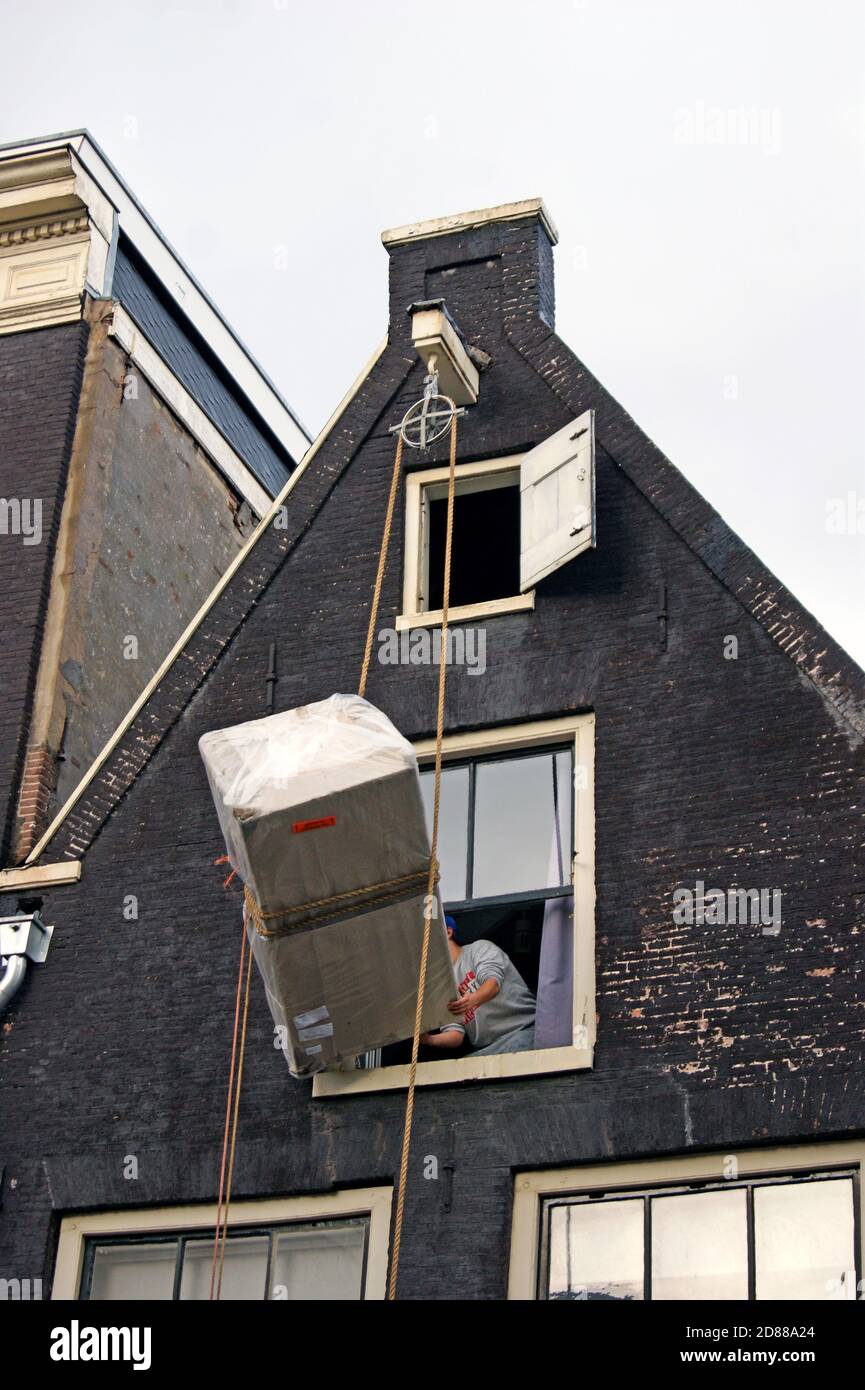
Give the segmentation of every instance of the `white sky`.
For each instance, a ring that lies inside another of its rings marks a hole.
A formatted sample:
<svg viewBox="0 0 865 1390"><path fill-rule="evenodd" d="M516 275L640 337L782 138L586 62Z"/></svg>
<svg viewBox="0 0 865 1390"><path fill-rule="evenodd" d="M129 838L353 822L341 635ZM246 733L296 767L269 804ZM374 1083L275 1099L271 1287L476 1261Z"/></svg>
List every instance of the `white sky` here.
<svg viewBox="0 0 865 1390"><path fill-rule="evenodd" d="M556 256L558 330L656 442L859 662L865 662L865 5L856 0L538 0L441 0L429 6L404 0L191 0L184 4L111 0L34 0L4 13L0 138L10 141L86 126L303 420L312 431L322 424L385 331L387 262L379 231L412 220L541 194L561 232ZM849 498L853 516L840 535L827 529L827 506Z"/></svg>

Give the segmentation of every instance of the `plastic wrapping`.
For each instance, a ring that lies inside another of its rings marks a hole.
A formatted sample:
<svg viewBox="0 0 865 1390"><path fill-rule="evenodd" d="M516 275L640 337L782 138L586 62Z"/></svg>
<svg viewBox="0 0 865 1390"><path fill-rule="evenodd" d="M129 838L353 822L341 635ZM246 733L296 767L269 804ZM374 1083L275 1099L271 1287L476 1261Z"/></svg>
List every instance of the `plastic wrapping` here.
<svg viewBox="0 0 865 1390"><path fill-rule="evenodd" d="M204 735L199 743L230 861L257 901L267 936L250 929L254 954L293 1075L303 1075L343 1064L361 1053L411 1035L414 1022L429 847L415 753L382 712L358 696L334 695L330 699ZM451 1020L446 1005L457 993L440 903L436 894L423 1017L425 1030Z"/></svg>

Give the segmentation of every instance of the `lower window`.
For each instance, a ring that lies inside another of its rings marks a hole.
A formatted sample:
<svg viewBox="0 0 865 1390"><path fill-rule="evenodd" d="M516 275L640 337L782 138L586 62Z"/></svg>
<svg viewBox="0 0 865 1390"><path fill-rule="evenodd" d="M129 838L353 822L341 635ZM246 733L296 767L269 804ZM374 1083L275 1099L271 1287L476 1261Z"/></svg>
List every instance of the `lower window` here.
<svg viewBox="0 0 865 1390"><path fill-rule="evenodd" d="M860 1143L774 1152L770 1155L672 1160L590 1170L524 1175L517 1180L510 1296L590 1301L679 1300L854 1300L861 1288L860 1171L865 1145Z"/></svg>
<svg viewBox="0 0 865 1390"><path fill-rule="evenodd" d="M222 1265L221 1300L344 1301L383 1297L388 1251L391 1189L371 1189L358 1192L233 1205ZM130 1300L209 1300L213 1265L215 1209L178 1208L70 1217L63 1222L53 1297L101 1301Z"/></svg>

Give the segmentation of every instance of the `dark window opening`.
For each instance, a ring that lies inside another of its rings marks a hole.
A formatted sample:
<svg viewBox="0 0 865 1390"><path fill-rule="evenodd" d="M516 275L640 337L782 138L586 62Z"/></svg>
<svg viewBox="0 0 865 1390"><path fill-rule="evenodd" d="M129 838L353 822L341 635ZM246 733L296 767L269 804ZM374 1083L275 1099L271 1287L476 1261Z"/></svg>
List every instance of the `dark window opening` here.
<svg viewBox="0 0 865 1390"><path fill-rule="evenodd" d="M450 605L454 607L510 597L519 593L520 525L520 497L518 484L473 491L458 491L455 498L452 550ZM447 497L433 497L427 494L429 575L427 607L430 612L442 608L447 511Z"/></svg>
<svg viewBox="0 0 865 1390"><path fill-rule="evenodd" d="M453 914L458 926L461 942L465 945L481 939L491 941L507 954L532 992L537 995L545 903L540 901L518 904L504 904ZM385 1066L407 1064L411 1061L412 1040L408 1039L382 1048L375 1065ZM432 1047L420 1046L419 1061L443 1061L471 1055L472 1048L466 1044L457 1050L444 1052Z"/></svg>

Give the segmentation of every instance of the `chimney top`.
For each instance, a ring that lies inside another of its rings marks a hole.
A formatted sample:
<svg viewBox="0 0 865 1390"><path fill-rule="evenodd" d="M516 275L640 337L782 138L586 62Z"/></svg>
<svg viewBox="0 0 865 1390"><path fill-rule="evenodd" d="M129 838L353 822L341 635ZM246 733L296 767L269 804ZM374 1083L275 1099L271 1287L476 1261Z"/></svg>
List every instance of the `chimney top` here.
<svg viewBox="0 0 865 1390"><path fill-rule="evenodd" d="M491 208L476 210L405 225L387 230L382 233L382 243L388 247L464 231L492 223L507 222L534 216L539 219L552 245L558 243L558 234L542 198L532 198L500 205Z"/></svg>

